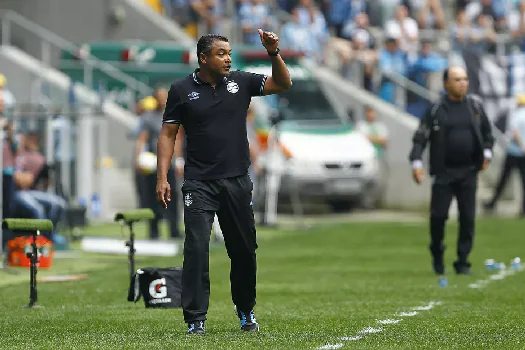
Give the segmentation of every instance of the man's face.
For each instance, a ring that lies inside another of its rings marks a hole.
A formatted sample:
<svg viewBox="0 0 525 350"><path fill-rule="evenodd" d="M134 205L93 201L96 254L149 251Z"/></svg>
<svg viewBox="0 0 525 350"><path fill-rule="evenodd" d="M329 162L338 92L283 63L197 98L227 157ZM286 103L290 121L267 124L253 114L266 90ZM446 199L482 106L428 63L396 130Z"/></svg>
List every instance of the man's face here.
<svg viewBox="0 0 525 350"><path fill-rule="evenodd" d="M395 16L398 21L401 21L408 17L408 9L406 6L402 5L401 5L397 7L396 10Z"/></svg>
<svg viewBox="0 0 525 350"><path fill-rule="evenodd" d="M231 49L229 44L230 43L218 40L215 40L212 44L209 54L203 56L202 63L206 66L209 71L216 74L221 76L225 76L229 74L231 67L232 60L231 59Z"/></svg>
<svg viewBox="0 0 525 350"><path fill-rule="evenodd" d="M397 45L397 41L395 40L390 40L388 41L387 41L385 46L386 46L387 51L391 52L395 52L398 48Z"/></svg>
<svg viewBox="0 0 525 350"><path fill-rule="evenodd" d="M455 96L460 97L465 96L468 90L469 84L467 74L464 69L460 68L449 68L449 74L447 82L445 82L445 87L448 92Z"/></svg>
<svg viewBox="0 0 525 350"><path fill-rule="evenodd" d="M368 122L374 122L375 120L375 111L371 108L367 108L365 113L365 117Z"/></svg>
<svg viewBox="0 0 525 350"><path fill-rule="evenodd" d="M30 150L38 150L39 146L39 141L37 136L33 135L28 135L25 139L25 147Z"/></svg>
<svg viewBox="0 0 525 350"><path fill-rule="evenodd" d="M357 14L354 20L357 27L360 28L364 29L368 28L369 22L368 15L364 13Z"/></svg>

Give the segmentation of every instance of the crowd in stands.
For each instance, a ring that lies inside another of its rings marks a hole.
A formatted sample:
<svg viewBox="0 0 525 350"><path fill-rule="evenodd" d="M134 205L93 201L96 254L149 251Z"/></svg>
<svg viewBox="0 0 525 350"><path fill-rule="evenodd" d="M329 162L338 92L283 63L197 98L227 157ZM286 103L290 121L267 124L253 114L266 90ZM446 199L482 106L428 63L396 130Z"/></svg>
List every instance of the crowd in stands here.
<svg viewBox="0 0 525 350"><path fill-rule="evenodd" d="M2 218L23 218L48 219L52 221L56 230L52 232L42 234L55 242L62 242L64 238L56 232L57 225L62 219L68 204L64 198L53 191L54 170L52 165L47 163L46 159L41 150L41 133L35 130L30 130L23 132L16 131L12 122L6 117L10 108L14 107L15 100L13 95L7 87L7 79L0 73L0 127L3 131L2 148ZM11 237L10 232L4 231L2 242L4 246Z"/></svg>
<svg viewBox="0 0 525 350"><path fill-rule="evenodd" d="M378 95L387 101L405 106L408 112L419 117L429 101L410 89L400 96L397 87L404 78L427 89L435 90L433 77L437 77L450 60L462 64L461 50L468 49L476 53L493 52L498 33L508 33L521 48L525 51L525 1L518 0L284 0L167 0L143 0L180 23L192 37L197 37L197 24L204 23L207 31L226 33L221 25L225 18L234 19L240 26L233 29L242 31L242 42L247 45L258 45L257 28L278 31L281 39L282 47L305 52L308 56L337 69L347 78ZM332 65L335 56L337 64Z"/></svg>

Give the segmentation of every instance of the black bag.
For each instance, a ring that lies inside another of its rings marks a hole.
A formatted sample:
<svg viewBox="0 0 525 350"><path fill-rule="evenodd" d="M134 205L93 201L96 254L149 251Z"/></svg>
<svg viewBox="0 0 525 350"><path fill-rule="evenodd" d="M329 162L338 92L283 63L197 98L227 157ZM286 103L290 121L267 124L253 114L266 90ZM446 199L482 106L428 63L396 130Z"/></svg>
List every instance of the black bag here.
<svg viewBox="0 0 525 350"><path fill-rule="evenodd" d="M128 301L133 302L137 302L142 295L146 308L181 308L182 274L182 268L178 267L172 268L148 268L138 269L132 278L128 293Z"/></svg>

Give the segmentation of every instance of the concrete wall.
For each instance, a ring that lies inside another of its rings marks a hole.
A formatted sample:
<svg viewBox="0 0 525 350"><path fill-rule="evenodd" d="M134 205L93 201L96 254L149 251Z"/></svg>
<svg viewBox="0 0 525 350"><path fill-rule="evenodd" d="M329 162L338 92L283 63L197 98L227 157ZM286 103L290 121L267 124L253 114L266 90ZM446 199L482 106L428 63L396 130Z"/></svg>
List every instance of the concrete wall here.
<svg viewBox="0 0 525 350"><path fill-rule="evenodd" d="M74 42L101 41L144 40L152 41L161 40L183 42L188 42L188 37L172 22L153 12L136 0L0 0L0 10L11 10L51 31L69 41ZM40 57L40 40L25 30L15 25L11 31L14 45L36 57ZM113 8L120 8L124 14L123 20L116 26L109 20ZM51 55L55 63L59 55L55 50Z"/></svg>
<svg viewBox="0 0 525 350"><path fill-rule="evenodd" d="M126 0L6 0L0 0L0 8L6 10L12 10L54 32L70 41L111 40L128 40L132 39L151 40L176 40L173 36L162 30L142 15L132 9ZM111 25L109 19L110 10L116 6L121 6L125 13L125 18L121 24L117 26Z"/></svg>

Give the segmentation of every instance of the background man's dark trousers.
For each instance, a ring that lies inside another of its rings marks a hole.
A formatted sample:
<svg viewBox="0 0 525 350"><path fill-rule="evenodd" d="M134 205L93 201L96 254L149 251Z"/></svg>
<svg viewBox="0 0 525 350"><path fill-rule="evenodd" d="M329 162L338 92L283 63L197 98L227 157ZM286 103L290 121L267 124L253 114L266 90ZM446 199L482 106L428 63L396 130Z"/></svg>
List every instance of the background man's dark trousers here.
<svg viewBox="0 0 525 350"><path fill-rule="evenodd" d="M256 232L252 204L252 195L253 185L248 175L224 179L202 181L196 180L186 180L182 187L184 210L185 233L183 273L182 280L182 304L185 323L206 320L210 292L209 269L209 246L210 234L216 212L223 232L226 249L231 262L230 276L232 300L239 310L248 312L255 306L256 288Z"/></svg>
<svg viewBox="0 0 525 350"><path fill-rule="evenodd" d="M456 271L459 272L470 267L468 259L473 244L476 208L477 172L473 170L468 170L462 174L454 176L447 175L439 176L435 176L433 180L431 198L431 210L430 229L431 237L430 250L434 260L434 268L437 274L442 274L444 269L443 256L445 248L443 243L445 231L445 226L452 198L455 196L458 204L459 218L459 232L457 244L457 251L458 259L454 264Z"/></svg>
<svg viewBox="0 0 525 350"><path fill-rule="evenodd" d="M170 234L171 238L179 238L180 234L178 226L179 221L178 219L179 215L178 210L178 195L176 179L174 169L170 168L167 175L167 179L171 186L171 200L168 204L168 209L166 210L159 204L156 198L156 192L157 176L156 172L152 174L143 175L142 182L146 189L143 189L144 203L147 208L151 208L155 214L155 219L150 221L150 229L149 233L151 239L159 239L159 220L164 218L168 219L170 228Z"/></svg>
<svg viewBox="0 0 525 350"><path fill-rule="evenodd" d="M486 209L492 210L499 199L507 183L513 169L517 167L520 173L523 194L522 199L521 216L525 216L525 156L515 156L507 154L504 164L502 172L500 176L499 181L493 196L492 200L485 205Z"/></svg>

